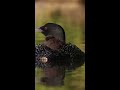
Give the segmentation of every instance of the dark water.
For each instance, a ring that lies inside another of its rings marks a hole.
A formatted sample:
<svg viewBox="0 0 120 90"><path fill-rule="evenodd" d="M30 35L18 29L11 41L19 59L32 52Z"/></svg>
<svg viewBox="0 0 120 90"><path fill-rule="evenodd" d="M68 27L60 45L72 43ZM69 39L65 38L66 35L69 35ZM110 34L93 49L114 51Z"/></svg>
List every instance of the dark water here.
<svg viewBox="0 0 120 90"><path fill-rule="evenodd" d="M43 70L42 70L38 68L35 69L35 90L85 90L85 65L84 65L80 67L75 70L71 71L67 72L69 71L65 71L65 78L64 76L63 81L61 78L55 81L56 80L50 79L49 82L51 84L47 84L41 83L41 79L44 75L43 74ZM57 71L57 70L54 70L51 72L49 72L49 75L54 72L55 74L55 71ZM59 77L60 77L64 74L61 73L61 76L59 73ZM62 72L60 71L58 71L58 72ZM54 78L55 78L55 77L53 74Z"/></svg>

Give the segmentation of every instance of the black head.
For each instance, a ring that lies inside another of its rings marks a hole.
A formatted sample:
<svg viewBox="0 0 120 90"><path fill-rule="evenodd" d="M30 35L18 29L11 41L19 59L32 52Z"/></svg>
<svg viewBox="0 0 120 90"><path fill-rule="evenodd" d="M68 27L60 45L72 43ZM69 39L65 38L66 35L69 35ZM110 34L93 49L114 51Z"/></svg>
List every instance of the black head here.
<svg viewBox="0 0 120 90"><path fill-rule="evenodd" d="M57 39L61 40L59 41L64 41L65 43L65 34L64 30L60 25L53 23L49 23L45 24L45 25L40 27L39 30L41 30L42 33L47 37L51 36L56 38Z"/></svg>

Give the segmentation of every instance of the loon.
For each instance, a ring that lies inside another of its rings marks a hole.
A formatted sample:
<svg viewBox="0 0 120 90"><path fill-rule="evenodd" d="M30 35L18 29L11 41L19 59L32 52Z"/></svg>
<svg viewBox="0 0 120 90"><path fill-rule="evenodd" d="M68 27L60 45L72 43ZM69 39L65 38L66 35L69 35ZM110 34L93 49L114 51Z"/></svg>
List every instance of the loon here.
<svg viewBox="0 0 120 90"><path fill-rule="evenodd" d="M54 23L46 23L46 24L36 29L39 31L45 36L45 41L40 44L36 45L35 48L35 66L41 68L45 69L46 68L50 68L56 66L64 66L66 70L72 70L83 65L85 61L85 53L75 45L71 43L66 43L65 33L63 28L59 25Z"/></svg>

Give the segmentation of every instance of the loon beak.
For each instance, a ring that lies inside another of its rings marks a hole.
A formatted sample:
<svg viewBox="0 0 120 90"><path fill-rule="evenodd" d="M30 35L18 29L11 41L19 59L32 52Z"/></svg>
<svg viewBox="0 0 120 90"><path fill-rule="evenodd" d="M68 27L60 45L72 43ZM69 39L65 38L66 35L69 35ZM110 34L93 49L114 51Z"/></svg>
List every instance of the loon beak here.
<svg viewBox="0 0 120 90"><path fill-rule="evenodd" d="M35 32L42 32L42 29L41 28L37 28L36 27Z"/></svg>

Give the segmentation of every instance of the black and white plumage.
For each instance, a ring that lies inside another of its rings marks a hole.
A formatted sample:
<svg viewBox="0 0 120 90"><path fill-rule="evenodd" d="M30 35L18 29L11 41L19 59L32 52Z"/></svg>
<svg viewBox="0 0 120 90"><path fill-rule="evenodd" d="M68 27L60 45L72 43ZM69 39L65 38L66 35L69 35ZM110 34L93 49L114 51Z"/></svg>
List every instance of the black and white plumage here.
<svg viewBox="0 0 120 90"><path fill-rule="evenodd" d="M65 40L65 33L63 28L59 25L52 23L48 23L43 26L39 28L45 36L46 37L46 41L41 44L37 45L36 44L35 51L35 66L42 68L47 68L55 66L63 66L67 69L74 69L84 64L85 58L85 53L80 50L76 45L70 43L66 43Z"/></svg>
<svg viewBox="0 0 120 90"><path fill-rule="evenodd" d="M61 66L65 66L67 70L68 69L75 69L77 67L81 66L84 62L84 53L76 46L70 43L68 44L63 45L63 47L57 51L55 51L41 44L37 45L35 49L35 56L36 58L35 65L41 68L51 67L56 65L59 66L59 65ZM43 61L42 63L42 58L40 57L45 57L49 60L48 61L44 63Z"/></svg>

